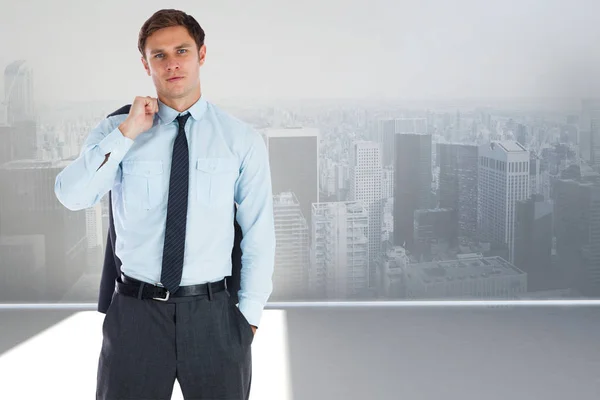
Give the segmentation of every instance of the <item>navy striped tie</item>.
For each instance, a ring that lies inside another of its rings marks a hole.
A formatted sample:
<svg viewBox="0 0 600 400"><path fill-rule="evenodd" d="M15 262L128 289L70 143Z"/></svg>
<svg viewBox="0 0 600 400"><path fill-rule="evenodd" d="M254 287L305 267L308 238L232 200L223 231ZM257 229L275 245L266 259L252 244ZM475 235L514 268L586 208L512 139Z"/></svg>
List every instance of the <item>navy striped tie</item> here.
<svg viewBox="0 0 600 400"><path fill-rule="evenodd" d="M188 200L189 166L189 156L188 145L185 130L185 124L190 115L188 113L177 117L179 128L178 134L173 145L172 162L170 176L164 245L161 278L161 283L169 292L174 293L178 290L181 281L184 257Z"/></svg>

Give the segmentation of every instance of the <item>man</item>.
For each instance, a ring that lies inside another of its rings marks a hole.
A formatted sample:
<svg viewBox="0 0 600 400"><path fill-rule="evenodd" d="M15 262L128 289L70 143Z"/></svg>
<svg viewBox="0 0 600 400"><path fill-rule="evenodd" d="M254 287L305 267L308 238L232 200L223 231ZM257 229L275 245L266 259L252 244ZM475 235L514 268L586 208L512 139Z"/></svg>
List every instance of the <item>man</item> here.
<svg viewBox="0 0 600 400"><path fill-rule="evenodd" d="M151 77L157 92L157 98L137 96L131 105L114 112L91 131L78 157L56 177L55 192L60 202L70 210L81 210L95 205L110 190L116 237L115 254L122 263L103 325L103 343L98 365L96 399L170 399L176 378L186 399L248 399L251 379L251 345L265 305L271 293L275 246L270 169L265 144L257 132L207 101L201 92L199 69L206 61L205 33L193 17L179 10L159 10L145 22L140 31L138 45L144 70ZM223 279L231 275L232 246L234 237L234 214L243 233L241 244L242 263L238 309Z"/></svg>

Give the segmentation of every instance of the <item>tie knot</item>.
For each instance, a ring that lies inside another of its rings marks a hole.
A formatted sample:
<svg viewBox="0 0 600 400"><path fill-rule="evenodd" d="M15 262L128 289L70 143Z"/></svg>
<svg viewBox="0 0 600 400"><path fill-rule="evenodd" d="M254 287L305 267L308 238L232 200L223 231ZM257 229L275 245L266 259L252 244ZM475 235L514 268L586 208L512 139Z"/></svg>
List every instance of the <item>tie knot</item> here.
<svg viewBox="0 0 600 400"><path fill-rule="evenodd" d="M187 120L190 116L190 113L188 113L181 115L183 114L178 115L176 119L177 119L180 129L184 127Z"/></svg>

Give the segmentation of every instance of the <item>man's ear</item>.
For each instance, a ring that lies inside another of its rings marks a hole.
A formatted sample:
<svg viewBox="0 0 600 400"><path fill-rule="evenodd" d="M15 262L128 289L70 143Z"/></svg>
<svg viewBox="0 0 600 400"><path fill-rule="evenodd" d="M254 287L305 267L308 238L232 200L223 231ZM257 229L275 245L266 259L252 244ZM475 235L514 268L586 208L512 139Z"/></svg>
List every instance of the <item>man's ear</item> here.
<svg viewBox="0 0 600 400"><path fill-rule="evenodd" d="M203 44L200 49L198 54L199 58L199 65L201 66L204 64L206 55L206 46L207 45Z"/></svg>
<svg viewBox="0 0 600 400"><path fill-rule="evenodd" d="M149 67L147 61L146 62L145 57L142 56L141 59L143 65L149 77L151 75Z"/></svg>

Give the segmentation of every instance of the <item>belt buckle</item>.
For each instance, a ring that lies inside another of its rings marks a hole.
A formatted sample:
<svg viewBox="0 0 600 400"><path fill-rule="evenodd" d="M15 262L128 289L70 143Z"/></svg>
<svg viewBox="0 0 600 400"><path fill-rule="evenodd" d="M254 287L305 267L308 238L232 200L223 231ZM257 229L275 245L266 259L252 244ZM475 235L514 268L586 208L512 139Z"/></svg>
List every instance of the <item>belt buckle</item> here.
<svg viewBox="0 0 600 400"><path fill-rule="evenodd" d="M164 289L166 290L166 297L162 298L158 297L153 297L152 299L154 300L166 302L168 299L169 301L170 294L169 290ZM160 287L164 288L163 286L153 285L156 287Z"/></svg>

